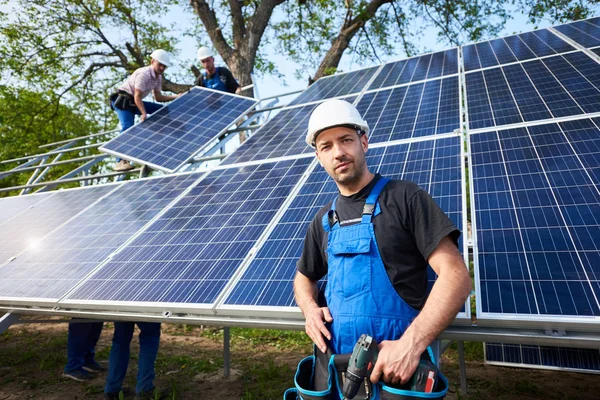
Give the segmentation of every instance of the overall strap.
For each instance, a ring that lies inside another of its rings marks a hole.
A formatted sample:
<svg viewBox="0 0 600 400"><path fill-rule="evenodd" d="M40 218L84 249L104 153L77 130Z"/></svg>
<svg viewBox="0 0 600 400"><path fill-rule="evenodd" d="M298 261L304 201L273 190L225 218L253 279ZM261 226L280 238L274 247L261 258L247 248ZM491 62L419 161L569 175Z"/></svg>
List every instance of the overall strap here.
<svg viewBox="0 0 600 400"><path fill-rule="evenodd" d="M361 223L370 223L374 212L378 197L385 186L389 181L389 179L382 177L376 183L365 202Z"/></svg>
<svg viewBox="0 0 600 400"><path fill-rule="evenodd" d="M333 229L338 229L340 225L338 216L336 210L336 206L337 194L336 197L333 199L331 209L323 216L322 221L322 225L326 233Z"/></svg>

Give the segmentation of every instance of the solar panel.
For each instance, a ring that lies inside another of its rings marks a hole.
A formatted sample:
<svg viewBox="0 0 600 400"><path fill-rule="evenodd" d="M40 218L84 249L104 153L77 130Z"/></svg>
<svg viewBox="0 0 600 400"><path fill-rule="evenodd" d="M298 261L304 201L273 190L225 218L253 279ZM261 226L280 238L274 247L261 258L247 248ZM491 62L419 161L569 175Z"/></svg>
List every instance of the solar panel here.
<svg viewBox="0 0 600 400"><path fill-rule="evenodd" d="M522 61L576 50L572 46L546 29L535 31L465 46L462 48L464 67L465 71L470 71L518 61Z"/></svg>
<svg viewBox="0 0 600 400"><path fill-rule="evenodd" d="M337 193L337 186L321 167L317 167L311 174L282 216L259 249L240 279L218 310L230 310L252 308L256 314L256 307L295 307L293 296L292 282L308 225L318 210L332 200ZM378 171L384 176L395 179L406 179L414 181L428 191L434 199L461 230L462 225L462 211L461 158L460 137L408 143L386 147L370 148L367 154L367 163L373 171Z"/></svg>
<svg viewBox="0 0 600 400"><path fill-rule="evenodd" d="M477 244L475 252L478 319L480 323L485 319L498 321L515 320L532 323L542 320L567 321L573 324L593 323L595 318L571 318L580 316L600 317L600 251L598 245L600 241L600 138L599 119L582 119L572 121L470 135L472 162L471 168Z"/></svg>
<svg viewBox="0 0 600 400"><path fill-rule="evenodd" d="M167 172L173 172L184 165L195 155L221 134L231 125L256 105L257 100L198 87L194 87L190 92L168 104L145 121L132 127L102 146L100 150L126 159L148 165L159 170Z"/></svg>
<svg viewBox="0 0 600 400"><path fill-rule="evenodd" d="M368 90L394 86L426 79L431 79L458 73L458 61L457 48L444 51L425 55L386 64L384 66L372 83Z"/></svg>
<svg viewBox="0 0 600 400"><path fill-rule="evenodd" d="M598 46L600 45L600 26L585 20L583 21L579 21L572 23L553 27L558 31L562 33L584 47L588 48ZM594 18L596 24L599 18Z"/></svg>
<svg viewBox="0 0 600 400"><path fill-rule="evenodd" d="M492 343L485 343L485 352L486 364L493 365L518 367L521 368L535 368L569 370L579 372L596 372L600 371L600 350L596 349L570 348L527 345Z"/></svg>
<svg viewBox="0 0 600 400"><path fill-rule="evenodd" d="M377 66L363 69L356 71L328 76L319 79L292 101L289 106L323 100L330 98L338 97L351 94L356 94L362 91L365 86L377 71L379 67Z"/></svg>
<svg viewBox="0 0 600 400"><path fill-rule="evenodd" d="M363 117L369 124L371 131L369 142L374 143L449 133L460 127L460 105L459 98L458 77L450 77L443 79L424 82L398 88L366 93L357 104L357 108Z"/></svg>
<svg viewBox="0 0 600 400"><path fill-rule="evenodd" d="M138 180L125 183L116 190L62 226L51 234L40 240L36 247L28 250L0 269L0 302L11 303L16 299L33 299L37 302L55 302L68 291L155 216L170 202L179 195L198 178L197 175L178 175L154 179ZM78 191L83 192L107 188L100 186ZM58 197L59 193L43 204L48 203ZM64 205L72 208L74 203L69 202ZM91 204L89 196L85 205Z"/></svg>
<svg viewBox="0 0 600 400"><path fill-rule="evenodd" d="M543 119L569 116L600 111L600 76L597 63L581 51L522 63L469 73L466 76L466 86L470 130Z"/></svg>
<svg viewBox="0 0 600 400"><path fill-rule="evenodd" d="M17 196L0 199L0 224L1 224L15 217L32 206L48 198L55 193L44 193L22 196Z"/></svg>
<svg viewBox="0 0 600 400"><path fill-rule="evenodd" d="M88 302L136 302L139 306L162 303L167 304L169 311L178 304L187 304L197 310L210 305L234 274L303 174L312 159L300 159L218 170L213 171L131 243L116 255L94 275L69 296L66 302L80 304Z"/></svg>
<svg viewBox="0 0 600 400"><path fill-rule="evenodd" d="M16 255L30 246L37 246L43 237L70 219L100 198L116 188L113 184L108 186L97 186L79 189L60 191L43 196L44 200L33 204L34 206L0 225L0 265L4 264L8 259ZM31 195L14 199L25 199L29 202L41 197L40 195ZM1 272L6 267L0 268Z"/></svg>

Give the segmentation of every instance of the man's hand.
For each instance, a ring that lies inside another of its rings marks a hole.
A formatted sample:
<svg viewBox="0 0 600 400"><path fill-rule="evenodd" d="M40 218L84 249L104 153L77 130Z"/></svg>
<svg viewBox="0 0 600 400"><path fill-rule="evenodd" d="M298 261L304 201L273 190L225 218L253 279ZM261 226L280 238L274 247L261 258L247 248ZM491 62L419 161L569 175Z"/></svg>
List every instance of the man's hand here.
<svg viewBox="0 0 600 400"><path fill-rule="evenodd" d="M145 121L147 117L147 115L145 112L141 114L140 121L141 122Z"/></svg>
<svg viewBox="0 0 600 400"><path fill-rule="evenodd" d="M305 312L305 317L306 321L305 326L305 331L319 349L323 352L327 351L327 346L325 342L324 337L330 340L331 338L331 334L325 326L324 322L332 322L333 320L328 307L313 307Z"/></svg>
<svg viewBox="0 0 600 400"><path fill-rule="evenodd" d="M409 380L414 373L419 363L421 354L419 353L414 354L413 347L401 339L394 341L384 341L379 344L379 355L370 378L371 382L376 383L382 378L385 383L394 385L405 384Z"/></svg>

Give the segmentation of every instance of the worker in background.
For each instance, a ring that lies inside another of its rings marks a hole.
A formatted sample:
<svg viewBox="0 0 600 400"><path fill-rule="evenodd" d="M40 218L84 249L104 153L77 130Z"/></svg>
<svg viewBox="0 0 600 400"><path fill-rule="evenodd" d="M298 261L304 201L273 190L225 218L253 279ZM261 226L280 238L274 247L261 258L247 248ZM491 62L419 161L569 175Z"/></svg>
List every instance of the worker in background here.
<svg viewBox="0 0 600 400"><path fill-rule="evenodd" d="M100 337L103 326L103 322L85 322L85 319L74 318L69 324L68 329L67 365L64 367L63 376L81 382L89 381L94 378L93 373L99 373L106 370L95 361L95 347Z"/></svg>
<svg viewBox="0 0 600 400"><path fill-rule="evenodd" d="M460 232L430 196L415 183L399 180L389 180L370 171L366 163L369 127L352 104L341 100L329 100L318 106L311 114L306 141L314 149L319 162L337 185L339 192L335 199L320 210L313 219L307 231L294 282L295 298L306 320L306 332L321 352L331 351L335 354L350 353L362 333L373 336L379 344L379 355L370 377L372 383L380 381L391 384L406 383L414 372L424 351L454 319L465 303L471 289L471 280L457 245ZM317 281L326 276L325 304L318 304ZM439 275L428 296L427 264ZM374 398L378 399L381 388L374 384Z"/></svg>
<svg viewBox="0 0 600 400"><path fill-rule="evenodd" d="M216 67L214 57L211 51L206 47L202 47L197 51L198 58L204 69L204 71L198 77L195 82L195 86L199 86L216 90L221 91L238 94L241 92L241 87L227 68L223 67Z"/></svg>
<svg viewBox="0 0 600 400"><path fill-rule="evenodd" d="M170 57L169 53L161 49L157 49L151 55L151 65L136 69L131 76L118 87L117 92L110 96L110 100L111 106L116 112L120 122L122 132L133 126L135 115L140 115L140 121L144 121L149 114L153 114L163 106L156 103L141 100L152 92L156 102L167 102L173 100L181 95L164 95L161 93L162 83L162 76L167 67L171 65ZM116 171L126 171L134 168L129 161L117 158L117 164L114 169Z"/></svg>

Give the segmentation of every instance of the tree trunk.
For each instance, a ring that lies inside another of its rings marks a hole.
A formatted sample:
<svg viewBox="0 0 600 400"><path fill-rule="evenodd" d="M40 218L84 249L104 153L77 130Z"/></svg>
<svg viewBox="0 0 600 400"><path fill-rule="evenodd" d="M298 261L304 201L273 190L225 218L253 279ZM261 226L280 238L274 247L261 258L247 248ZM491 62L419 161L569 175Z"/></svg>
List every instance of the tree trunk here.
<svg viewBox="0 0 600 400"><path fill-rule="evenodd" d="M164 91L168 91L174 93L180 93L185 92L189 90L193 87L193 85L181 84L176 83L164 78L162 82L162 90Z"/></svg>
<svg viewBox="0 0 600 400"><path fill-rule="evenodd" d="M328 69L337 68L344 52L347 48L355 32L353 32L350 37L346 34L342 33L334 39L330 48L324 57L318 69L312 79L313 82L317 80L325 75Z"/></svg>

